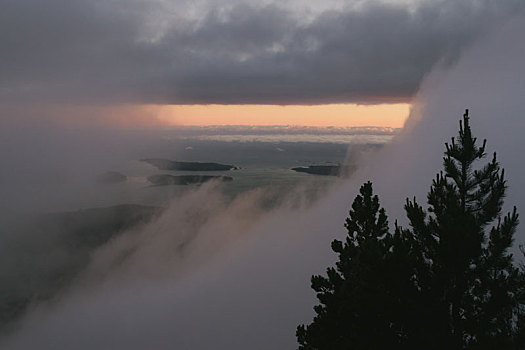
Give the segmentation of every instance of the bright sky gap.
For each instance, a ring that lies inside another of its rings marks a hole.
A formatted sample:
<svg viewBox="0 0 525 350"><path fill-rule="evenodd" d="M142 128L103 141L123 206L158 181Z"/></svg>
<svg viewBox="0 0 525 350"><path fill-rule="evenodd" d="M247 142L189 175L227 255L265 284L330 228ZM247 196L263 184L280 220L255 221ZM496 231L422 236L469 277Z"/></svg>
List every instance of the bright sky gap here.
<svg viewBox="0 0 525 350"><path fill-rule="evenodd" d="M297 125L323 127L335 126L340 127L351 127L380 126L397 128L402 127L409 113L410 105L405 103L393 104L364 105L350 104L333 104L308 106L298 105L283 106L273 105L169 105L160 107L159 116L160 121L169 125Z"/></svg>

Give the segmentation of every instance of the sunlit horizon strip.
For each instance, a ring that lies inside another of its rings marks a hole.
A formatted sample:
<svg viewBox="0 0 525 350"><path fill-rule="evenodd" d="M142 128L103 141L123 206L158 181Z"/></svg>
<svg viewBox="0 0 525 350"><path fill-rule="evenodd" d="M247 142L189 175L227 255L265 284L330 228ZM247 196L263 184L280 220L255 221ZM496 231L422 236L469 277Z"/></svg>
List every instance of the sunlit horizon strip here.
<svg viewBox="0 0 525 350"><path fill-rule="evenodd" d="M409 114L411 104L405 103L396 103L394 104L364 105L350 104L308 105L290 105L286 106L274 105L170 105L160 106L158 118L163 124L177 126L186 126L263 125L267 126L278 125L288 125L322 127L381 127L402 128Z"/></svg>

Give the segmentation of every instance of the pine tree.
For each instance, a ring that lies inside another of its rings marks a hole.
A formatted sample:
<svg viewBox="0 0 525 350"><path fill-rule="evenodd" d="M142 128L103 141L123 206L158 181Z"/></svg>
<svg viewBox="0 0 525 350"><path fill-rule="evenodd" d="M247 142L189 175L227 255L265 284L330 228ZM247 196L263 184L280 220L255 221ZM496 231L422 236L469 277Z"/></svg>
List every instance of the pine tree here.
<svg viewBox="0 0 525 350"><path fill-rule="evenodd" d="M444 170L435 177L427 197L428 205L427 210L417 203L416 199L406 201L405 207L410 227L402 228L396 224L394 234L389 234L387 219L384 209L380 209L378 197L373 195L371 182L363 185L353 204L345 224L349 234L344 242L334 241L331 248L340 256L336 267L327 269L327 277L312 276L312 285L320 302L314 309L317 314L310 325L297 327L297 338L301 349L445 349L517 349L523 346L524 332L525 277L523 270L513 265L513 256L509 251L518 222L516 209L504 216L500 215L507 186L504 174L494 154L491 161L481 166L476 164L485 157L486 140L480 148L472 134L467 110L460 124L459 137L447 144L443 162Z"/></svg>
<svg viewBox="0 0 525 350"><path fill-rule="evenodd" d="M385 210L380 208L378 196L373 195L372 185L369 181L361 187L360 194L355 199L345 224L348 234L344 242L333 240L331 249L340 256L335 268L331 267L327 269L327 277L313 276L311 282L321 304L314 308L317 314L312 324L307 326L302 325L297 328L297 336L301 349L345 349L349 348L368 349L378 349L388 347L400 341L398 334L400 322L396 322L401 312L401 303L398 299L400 283L409 279L398 279L401 264L392 248L396 238L388 232L388 223Z"/></svg>
<svg viewBox="0 0 525 350"><path fill-rule="evenodd" d="M446 144L446 151L443 160L444 172L437 175L428 194L428 214L415 200L407 201L405 207L411 228L404 233L412 235L419 252L417 282L423 296L429 306L429 326L435 330L433 341L437 348L469 349L514 348L519 330L517 320L521 315L524 272L512 264L513 256L509 251L518 222L516 208L505 216L501 216L503 201L507 187L503 172L494 154L491 161L480 167L477 162L485 157L486 139L479 148L476 138L472 136L467 109L460 124L459 137Z"/></svg>

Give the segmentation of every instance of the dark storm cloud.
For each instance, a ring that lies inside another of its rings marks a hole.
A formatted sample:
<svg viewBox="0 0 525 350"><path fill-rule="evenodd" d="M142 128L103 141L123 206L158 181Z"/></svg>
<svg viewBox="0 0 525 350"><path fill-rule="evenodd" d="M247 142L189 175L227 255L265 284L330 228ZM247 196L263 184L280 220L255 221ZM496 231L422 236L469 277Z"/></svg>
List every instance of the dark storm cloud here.
<svg viewBox="0 0 525 350"><path fill-rule="evenodd" d="M484 32L525 7L522 1L435 1L406 5L369 2L356 6L344 6L338 9L310 10L308 21L299 13L301 2L257 5L241 2L175 2L157 1L5 0L0 5L0 102L27 101L55 102L140 103L250 103L307 104L333 102L354 102L369 103L409 99L417 89L422 78L435 64L452 62L463 48Z"/></svg>

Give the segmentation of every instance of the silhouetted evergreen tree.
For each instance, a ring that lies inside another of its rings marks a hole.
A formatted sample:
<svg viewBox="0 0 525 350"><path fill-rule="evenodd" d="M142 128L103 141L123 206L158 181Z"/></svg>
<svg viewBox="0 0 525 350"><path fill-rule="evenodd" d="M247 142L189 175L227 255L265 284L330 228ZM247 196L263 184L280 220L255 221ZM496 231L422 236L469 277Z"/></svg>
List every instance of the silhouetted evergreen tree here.
<svg viewBox="0 0 525 350"><path fill-rule="evenodd" d="M332 248L339 256L336 268L327 269L327 277L312 276L312 285L320 302L314 309L317 314L310 325L297 327L297 338L301 349L378 349L383 348L416 349L519 349L523 344L524 271L513 265L513 257L509 251L518 222L516 209L502 217L501 212L506 189L506 182L495 156L487 164L480 166L475 162L485 157L485 140L480 148L471 132L467 110L460 125L459 137L446 146L444 161L444 172L437 175L428 194L428 210L413 200L407 200L405 208L410 224L410 228L401 228L396 223L394 234L388 232L387 218L383 209L379 209L379 199L372 194L372 184L366 183L355 200L345 225L348 235L345 242L333 241Z"/></svg>
<svg viewBox="0 0 525 350"><path fill-rule="evenodd" d="M404 333L403 310L408 304L409 297L414 295L414 289L410 281L411 268L406 250L399 232L392 236L388 231L388 222L384 209L380 208L378 196L373 195L372 185L369 181L361 187L360 194L355 199L345 224L348 234L344 242L336 240L332 241L332 249L339 257L336 267L327 269L327 277L319 276L312 276L312 288L317 292L317 296L321 304L314 308L317 314L310 326L298 326L297 333L300 349L345 349L349 348L368 349L380 349L404 343Z"/></svg>

